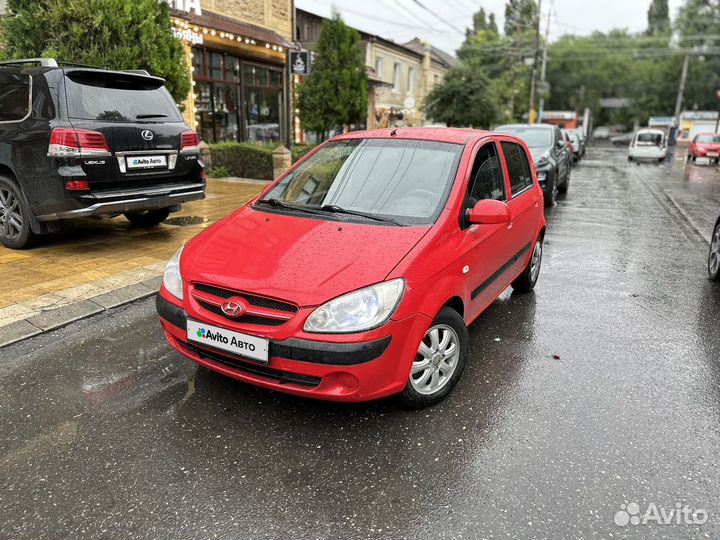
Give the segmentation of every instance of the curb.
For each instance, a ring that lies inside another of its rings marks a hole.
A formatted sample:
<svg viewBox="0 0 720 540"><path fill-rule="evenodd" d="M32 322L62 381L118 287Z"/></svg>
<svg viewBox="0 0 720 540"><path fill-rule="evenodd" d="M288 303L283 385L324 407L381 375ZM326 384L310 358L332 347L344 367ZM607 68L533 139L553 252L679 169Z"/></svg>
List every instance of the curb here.
<svg viewBox="0 0 720 540"><path fill-rule="evenodd" d="M162 280L162 275L141 282L130 285L87 299L78 301L56 309L46 311L28 318L16 321L7 325L0 327L0 348L17 343L26 339L61 328L71 323L114 308L142 299L153 296L159 291Z"/></svg>

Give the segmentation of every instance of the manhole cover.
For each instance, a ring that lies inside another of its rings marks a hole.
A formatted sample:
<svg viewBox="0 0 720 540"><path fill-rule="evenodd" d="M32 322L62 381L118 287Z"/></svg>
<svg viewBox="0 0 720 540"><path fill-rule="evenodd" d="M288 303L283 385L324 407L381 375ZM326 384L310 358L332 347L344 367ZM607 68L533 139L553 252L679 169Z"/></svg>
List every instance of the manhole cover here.
<svg viewBox="0 0 720 540"><path fill-rule="evenodd" d="M185 226L196 225L204 223L209 219L198 216L183 216L181 217L175 217L167 219L164 222L165 224L177 226Z"/></svg>

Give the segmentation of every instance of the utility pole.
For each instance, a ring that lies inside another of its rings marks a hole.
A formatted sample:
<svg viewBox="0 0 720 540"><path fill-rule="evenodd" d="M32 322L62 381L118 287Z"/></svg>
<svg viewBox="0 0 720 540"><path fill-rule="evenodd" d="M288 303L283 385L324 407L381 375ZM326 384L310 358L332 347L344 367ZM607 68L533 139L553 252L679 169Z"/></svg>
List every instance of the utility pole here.
<svg viewBox="0 0 720 540"><path fill-rule="evenodd" d="M537 112L535 106L537 87L537 79L540 48L540 21L542 0L538 0L538 8L536 18L536 26L534 52L534 57L530 93L530 105L528 118L530 124L536 123L536 116Z"/></svg>
<svg viewBox="0 0 720 540"><path fill-rule="evenodd" d="M688 69L689 65L690 55L686 53L685 55L679 89L676 102L675 111L675 120L679 130L679 118L681 111L684 97L684 93L687 77Z"/></svg>
<svg viewBox="0 0 720 540"><path fill-rule="evenodd" d="M552 3L547 16L547 23L543 48L543 54L541 70L541 80L544 88L546 80L547 63L548 49L549 31L552 8ZM542 122L542 117L544 110L544 95L540 96L538 111L538 121Z"/></svg>

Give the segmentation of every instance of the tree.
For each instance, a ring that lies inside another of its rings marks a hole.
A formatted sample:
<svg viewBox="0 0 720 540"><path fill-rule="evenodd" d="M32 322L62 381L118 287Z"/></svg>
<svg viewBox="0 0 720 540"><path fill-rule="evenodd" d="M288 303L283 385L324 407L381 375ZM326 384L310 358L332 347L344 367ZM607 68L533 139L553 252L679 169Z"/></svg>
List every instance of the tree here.
<svg viewBox="0 0 720 540"><path fill-rule="evenodd" d="M152 74L166 79L166 86L177 101L184 101L190 89L190 79L182 45L173 35L169 7L166 2L155 0L59 0L8 0L9 15L0 20L0 31L6 55L10 58L53 57L61 61L108 67L112 69L146 69Z"/></svg>
<svg viewBox="0 0 720 540"><path fill-rule="evenodd" d="M519 33L530 31L535 32L538 14L536 0L508 0L505 9L505 17L504 30L506 36L511 37Z"/></svg>
<svg viewBox="0 0 720 540"><path fill-rule="evenodd" d="M333 18L324 21L315 52L315 58L311 73L298 90L298 102L299 116L305 130L317 132L322 139L326 139L328 130L336 126L345 126L363 121L367 118L368 97L366 69L358 32L345 24L337 13Z"/></svg>
<svg viewBox="0 0 720 540"><path fill-rule="evenodd" d="M473 15L473 28L466 30L466 38L469 38L481 31L488 31L495 34L498 34L498 29L494 14L490 13L488 17L483 7Z"/></svg>
<svg viewBox="0 0 720 540"><path fill-rule="evenodd" d="M499 120L500 114L497 100L492 89L490 81L481 66L471 60L466 60L451 68L447 73L441 84L435 86L426 98L425 107L426 114L435 121L444 123L450 126L457 126L481 128L489 128Z"/></svg>
<svg viewBox="0 0 720 540"><path fill-rule="evenodd" d="M648 28L647 33L650 35L665 35L670 33L671 29L669 13L668 0L653 0L648 10Z"/></svg>

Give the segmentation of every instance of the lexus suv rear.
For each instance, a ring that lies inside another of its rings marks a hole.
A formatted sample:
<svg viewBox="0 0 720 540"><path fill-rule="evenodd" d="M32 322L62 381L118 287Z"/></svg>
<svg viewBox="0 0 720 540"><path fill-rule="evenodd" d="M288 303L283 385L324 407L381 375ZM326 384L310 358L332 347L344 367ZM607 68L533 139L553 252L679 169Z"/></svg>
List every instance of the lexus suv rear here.
<svg viewBox="0 0 720 540"><path fill-rule="evenodd" d="M15 249L31 246L39 235L59 230L62 220L80 217L124 214L133 224L143 227L156 225L166 219L170 212L179 210L181 203L204 198L205 174L199 153L199 138L184 122L162 79L138 71L128 72L58 65L51 58L27 61L0 62L0 243Z"/></svg>

